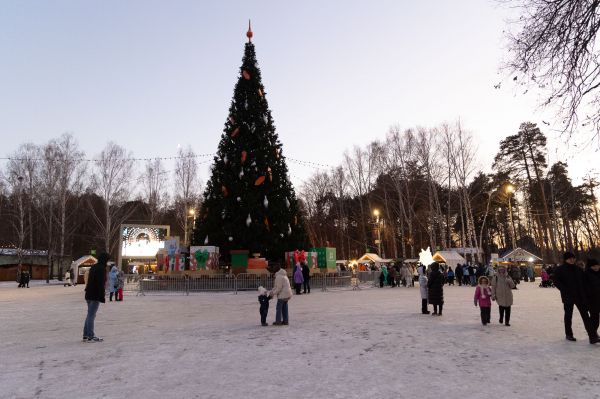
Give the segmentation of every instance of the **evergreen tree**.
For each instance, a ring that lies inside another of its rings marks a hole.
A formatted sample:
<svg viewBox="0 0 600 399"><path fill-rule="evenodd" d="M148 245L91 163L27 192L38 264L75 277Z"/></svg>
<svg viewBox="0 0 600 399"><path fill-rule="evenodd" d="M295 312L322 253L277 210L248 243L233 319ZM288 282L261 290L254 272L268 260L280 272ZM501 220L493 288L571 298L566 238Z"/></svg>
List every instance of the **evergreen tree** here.
<svg viewBox="0 0 600 399"><path fill-rule="evenodd" d="M204 195L204 202L197 218L193 238L194 245L216 245L226 257L231 249L246 249L253 253L257 252L271 260L281 260L285 252L307 247L306 237L297 199L288 175L288 170L266 97L265 89L261 82L261 74L257 64L254 45L251 41L252 33L249 29L239 78L235 88L228 116Z"/></svg>

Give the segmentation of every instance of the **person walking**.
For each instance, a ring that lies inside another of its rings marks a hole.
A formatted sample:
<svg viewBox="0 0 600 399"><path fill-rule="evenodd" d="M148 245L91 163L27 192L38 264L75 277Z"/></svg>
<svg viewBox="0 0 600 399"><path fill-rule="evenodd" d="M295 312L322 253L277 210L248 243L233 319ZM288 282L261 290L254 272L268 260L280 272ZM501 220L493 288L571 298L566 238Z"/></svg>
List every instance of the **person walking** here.
<svg viewBox="0 0 600 399"><path fill-rule="evenodd" d="M104 339L96 337L94 329L95 319L100 303L105 303L106 266L110 256L106 253L101 253L98 257L97 263L92 266L89 271L89 275L85 290L85 299L87 303L88 310L83 329L83 342L100 342Z"/></svg>
<svg viewBox="0 0 600 399"><path fill-rule="evenodd" d="M68 286L72 286L72 283L70 270L67 270L65 273L64 278L65 280L64 287Z"/></svg>
<svg viewBox="0 0 600 399"><path fill-rule="evenodd" d="M310 293L310 270L308 266L305 262L302 262L301 264L303 279L303 293L308 294Z"/></svg>
<svg viewBox="0 0 600 399"><path fill-rule="evenodd" d="M279 268L275 275L274 287L271 292L271 296L277 296L276 313L276 319L273 325L288 325L289 321L288 303L292 296L292 292L289 280L285 269Z"/></svg>
<svg viewBox="0 0 600 399"><path fill-rule="evenodd" d="M530 283L531 282L535 282L535 273L533 265L529 264L527 267L527 275Z"/></svg>
<svg viewBox="0 0 600 399"><path fill-rule="evenodd" d="M426 273L426 269L425 265L420 265L417 269L417 271L419 278L420 293L421 297L422 310L422 314L430 314L430 311L428 309L428 279Z"/></svg>
<svg viewBox="0 0 600 399"><path fill-rule="evenodd" d="M598 337L592 329L591 321L588 313L587 304L587 298L585 292L584 272L580 267L576 265L576 258L574 254L570 252L566 252L563 256L564 263L555 270L553 279L555 286L559 289L564 307L564 323L566 340L571 341L577 341L573 334L572 325L572 316L574 307L577 307L589 337L590 344L594 344L599 341Z"/></svg>
<svg viewBox="0 0 600 399"><path fill-rule="evenodd" d="M409 265L405 265L402 270L403 274L401 277L405 282L405 287L409 288L414 286L413 275L413 270L411 266Z"/></svg>
<svg viewBox="0 0 600 399"><path fill-rule="evenodd" d="M492 291L489 285L489 281L487 276L480 276L478 280L478 285L476 288L474 296L474 304L477 308L478 304L480 308L480 315L482 324L485 326L490 323L491 313L491 302Z"/></svg>
<svg viewBox="0 0 600 399"><path fill-rule="evenodd" d="M293 276L294 283L296 294L297 295L301 295L301 291L303 280L304 282L302 269L299 262L297 265L296 263L295 270Z"/></svg>
<svg viewBox="0 0 600 399"><path fill-rule="evenodd" d="M455 278L454 271L451 269L453 268L449 266L447 272L447 277L448 285L453 285L454 287L454 276Z"/></svg>
<svg viewBox="0 0 600 399"><path fill-rule="evenodd" d="M515 287L515 283L508 274L506 266L500 264L497 269L497 274L491 277L492 300L497 302L499 309L499 322L500 324L504 323L506 326L510 326L511 307L513 303L513 295L512 291Z"/></svg>
<svg viewBox="0 0 600 399"><path fill-rule="evenodd" d="M121 270L119 270L117 276L117 290L115 296L115 300L118 301L123 301L123 294L125 279L124 272Z"/></svg>
<svg viewBox="0 0 600 399"><path fill-rule="evenodd" d="M469 268L467 264L466 264L462 266L463 276L463 285L468 286L470 283Z"/></svg>
<svg viewBox="0 0 600 399"><path fill-rule="evenodd" d="M392 288L396 286L396 270L394 266L392 264L389 269L388 277L389 283L389 284Z"/></svg>
<svg viewBox="0 0 600 399"><path fill-rule="evenodd" d="M592 332L593 332L597 338L600 321L600 264L597 260L592 258L593 259L588 259L585 274L586 290L587 302L589 306L589 310L591 327Z"/></svg>
<svg viewBox="0 0 600 399"><path fill-rule="evenodd" d="M115 297L115 302L117 298L117 297L116 293L118 288L118 283L117 279L118 271L115 265L113 265L109 273L108 279L109 297L109 301L113 301L113 294Z"/></svg>
<svg viewBox="0 0 600 399"><path fill-rule="evenodd" d="M469 271L470 284L473 288L474 287L477 285L477 278L476 274L477 270L473 265L469 265L468 267Z"/></svg>
<svg viewBox="0 0 600 399"><path fill-rule="evenodd" d="M457 264L455 268L455 276L459 286L462 286L463 272L462 266L461 264Z"/></svg>
<svg viewBox="0 0 600 399"><path fill-rule="evenodd" d="M440 267L437 262L433 262L429 267L431 271L429 275L427 284L428 292L428 299L429 303L433 305L433 311L432 315L438 316L442 316L442 311L444 302L443 295L443 291L444 279L442 274L440 271Z"/></svg>

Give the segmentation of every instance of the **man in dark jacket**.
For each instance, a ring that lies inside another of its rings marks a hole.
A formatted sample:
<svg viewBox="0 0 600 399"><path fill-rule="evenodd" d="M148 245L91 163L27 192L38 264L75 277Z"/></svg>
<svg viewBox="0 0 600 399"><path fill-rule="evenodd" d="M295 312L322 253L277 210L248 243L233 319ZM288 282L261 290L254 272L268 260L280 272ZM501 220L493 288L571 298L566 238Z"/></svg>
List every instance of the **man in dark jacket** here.
<svg viewBox="0 0 600 399"><path fill-rule="evenodd" d="M554 284L560 291L562 301L564 305L564 322L566 339L570 341L576 341L572 329L572 317L574 305L576 306L580 314L589 337L590 343L593 344L598 342L598 337L592 330L591 322L588 314L584 280L584 273L576 264L576 258L574 254L570 252L566 252L563 256L564 263L555 270L554 277Z"/></svg>
<svg viewBox="0 0 600 399"><path fill-rule="evenodd" d="M85 297L88 307L88 311L83 330L83 342L100 342L103 340L95 336L94 331L94 323L96 314L100 304L105 302L106 269L109 256L107 253L101 253L96 264L92 265L89 271L88 279L85 291Z"/></svg>
<svg viewBox="0 0 600 399"><path fill-rule="evenodd" d="M463 269L461 264L457 264L456 268L455 269L455 273L456 281L458 282L459 286L462 286L463 274Z"/></svg>
<svg viewBox="0 0 600 399"><path fill-rule="evenodd" d="M310 293L310 270L306 263L302 261L301 266L303 278L303 293Z"/></svg>

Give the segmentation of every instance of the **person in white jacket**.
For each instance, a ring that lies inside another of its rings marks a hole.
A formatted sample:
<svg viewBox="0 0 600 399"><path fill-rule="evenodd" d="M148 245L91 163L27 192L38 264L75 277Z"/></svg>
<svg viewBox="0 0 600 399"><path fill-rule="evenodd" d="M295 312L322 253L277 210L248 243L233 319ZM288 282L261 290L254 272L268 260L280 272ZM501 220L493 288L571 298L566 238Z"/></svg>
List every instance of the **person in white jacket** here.
<svg viewBox="0 0 600 399"><path fill-rule="evenodd" d="M274 286L271 292L271 296L277 296L276 313L276 319L273 325L288 325L289 320L288 317L288 302L292 295L292 291L288 277L285 269L279 269L275 274Z"/></svg>

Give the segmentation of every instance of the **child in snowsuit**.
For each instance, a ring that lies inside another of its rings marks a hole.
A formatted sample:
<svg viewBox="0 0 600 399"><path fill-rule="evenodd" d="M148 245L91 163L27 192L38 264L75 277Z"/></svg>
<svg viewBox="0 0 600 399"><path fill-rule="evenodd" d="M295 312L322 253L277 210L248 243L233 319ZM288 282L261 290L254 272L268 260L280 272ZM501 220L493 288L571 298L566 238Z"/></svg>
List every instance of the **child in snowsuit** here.
<svg viewBox="0 0 600 399"><path fill-rule="evenodd" d="M492 291L489 285L489 279L485 276L481 276L478 281L478 285L476 288L474 298L474 305L480 307L481 321L484 326L490 323L491 311L491 301Z"/></svg>
<svg viewBox="0 0 600 399"><path fill-rule="evenodd" d="M269 302L272 298L264 287L260 286L258 288L259 293L258 300L260 304L260 310L259 310L261 318L261 326L269 326L266 320L267 318L269 306Z"/></svg>

